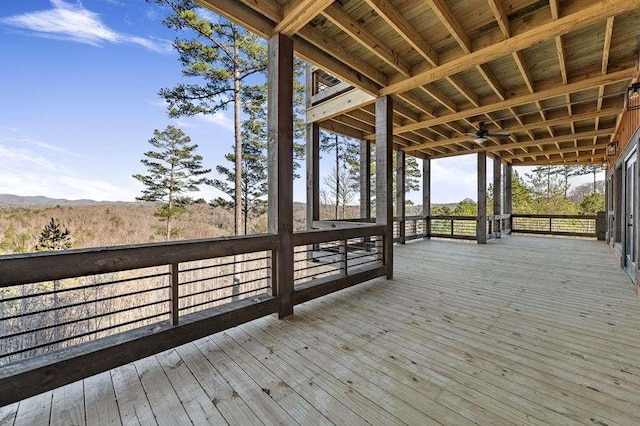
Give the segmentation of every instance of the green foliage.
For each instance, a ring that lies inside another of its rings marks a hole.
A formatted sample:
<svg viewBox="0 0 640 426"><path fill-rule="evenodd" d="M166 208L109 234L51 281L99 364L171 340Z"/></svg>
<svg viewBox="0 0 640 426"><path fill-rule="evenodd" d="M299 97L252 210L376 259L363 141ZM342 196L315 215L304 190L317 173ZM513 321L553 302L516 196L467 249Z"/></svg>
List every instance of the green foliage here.
<svg viewBox="0 0 640 426"><path fill-rule="evenodd" d="M71 248L70 231L65 227L63 231L60 222L52 217L47 225L43 229L39 237L35 250L40 252L45 251L54 251L65 250Z"/></svg>
<svg viewBox="0 0 640 426"><path fill-rule="evenodd" d="M433 206L431 209L431 215L434 216L448 216L453 215L453 211L447 206L445 205L443 206Z"/></svg>
<svg viewBox="0 0 640 426"><path fill-rule="evenodd" d="M580 204L580 214L595 214L600 211L605 211L605 199L604 194L598 193L594 193L584 197L584 198Z"/></svg>
<svg viewBox="0 0 640 426"><path fill-rule="evenodd" d="M154 130L154 137L148 141L158 151L148 151L140 162L147 167L147 174L136 174L132 176L143 183L145 187L142 192L142 196L136 200L163 203L157 210L155 215L166 221L166 236L168 240L171 235L171 218L185 211L191 199L182 194L189 192L195 192L200 190L199 185L212 183L209 179L203 176L212 170L203 168L202 164L203 156L194 153L198 146L197 144L190 144L191 140L182 130L173 126L168 126L164 131Z"/></svg>
<svg viewBox="0 0 640 426"><path fill-rule="evenodd" d="M466 198L460 201L453 211L453 215L460 216L477 216L478 206L474 200Z"/></svg>

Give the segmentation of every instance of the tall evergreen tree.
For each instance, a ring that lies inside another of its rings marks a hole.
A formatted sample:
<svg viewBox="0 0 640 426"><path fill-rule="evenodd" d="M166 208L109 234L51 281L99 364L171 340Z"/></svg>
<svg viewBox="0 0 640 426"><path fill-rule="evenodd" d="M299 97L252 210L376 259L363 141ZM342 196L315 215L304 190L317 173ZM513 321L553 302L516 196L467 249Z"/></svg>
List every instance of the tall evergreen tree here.
<svg viewBox="0 0 640 426"><path fill-rule="evenodd" d="M182 194L200 190L199 185L211 183L210 179L203 176L212 170L203 168L202 164L203 156L194 153L198 146L197 144L190 144L191 140L182 130L173 126L168 126L164 131L154 130L154 136L148 142L159 151L149 151L145 153L141 163L146 166L148 174L136 174L132 176L143 183L145 187L142 192L143 196L135 198L142 201L163 202L155 214L166 222L166 239L169 240L171 235L171 218L184 211L190 199Z"/></svg>
<svg viewBox="0 0 640 426"><path fill-rule="evenodd" d="M601 165L583 165L577 170L576 175L587 175L591 174L593 179L592 182L592 194L596 194L598 191L597 179L597 175L606 169Z"/></svg>
<svg viewBox="0 0 640 426"><path fill-rule="evenodd" d="M169 115L173 117L188 116L199 114L212 114L224 111L232 104L234 119L234 178L235 234L241 234L243 228L242 209L242 172L243 142L241 124L241 113L242 95L246 80L254 75L265 71L267 63L266 45L259 37L245 30L234 23L221 17L214 22L210 22L202 16L195 1L191 0L147 0L169 7L170 13L163 22L167 27L181 32L186 31L189 38L178 37L174 42L183 70L183 76L194 78L198 83L188 84L181 83L174 87L161 89L159 94L167 101Z"/></svg>
<svg viewBox="0 0 640 426"><path fill-rule="evenodd" d="M266 102L266 85L256 85L246 88L246 91L251 91L252 95L246 98L243 104L243 109L247 117L242 123L243 151L241 162L242 167L241 184L242 193L241 202L243 222L243 233L247 235L249 220L261 215L266 211L267 203L266 197L268 192L267 177L267 164L266 147L267 143L266 126L266 115L264 106ZM233 185L235 181L235 170L219 164L216 168L219 174L225 176L226 180L214 179L213 186L226 194L229 198L219 197L211 201L212 205L230 209L234 208L235 189ZM228 161L235 164L235 152L224 155Z"/></svg>

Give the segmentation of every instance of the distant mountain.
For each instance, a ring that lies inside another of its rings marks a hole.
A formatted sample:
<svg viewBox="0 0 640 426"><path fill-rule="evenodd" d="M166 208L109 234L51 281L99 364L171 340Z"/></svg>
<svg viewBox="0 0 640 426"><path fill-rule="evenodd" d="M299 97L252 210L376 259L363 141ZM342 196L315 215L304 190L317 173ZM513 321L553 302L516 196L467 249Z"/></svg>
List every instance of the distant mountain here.
<svg viewBox="0 0 640 426"><path fill-rule="evenodd" d="M78 200L56 199L43 196L21 196L9 194L0 194L0 207L16 207L39 206L71 205L88 205L97 204L97 201L85 199Z"/></svg>

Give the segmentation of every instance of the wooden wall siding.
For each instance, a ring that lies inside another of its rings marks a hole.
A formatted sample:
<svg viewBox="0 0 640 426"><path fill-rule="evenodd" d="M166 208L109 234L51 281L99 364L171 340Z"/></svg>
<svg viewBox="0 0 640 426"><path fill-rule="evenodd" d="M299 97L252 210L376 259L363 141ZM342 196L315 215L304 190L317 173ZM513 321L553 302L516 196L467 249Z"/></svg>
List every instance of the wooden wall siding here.
<svg viewBox="0 0 640 426"><path fill-rule="evenodd" d="M640 12L640 0L571 0L549 2L534 0L470 0L426 2L422 0L351 0L344 2L285 0L277 2L258 2L254 0L198 0L203 4L267 38L280 29L291 35L297 53L306 60L359 89L348 93L341 104L330 101L333 109L330 114L313 118L322 127L360 139L375 140L375 117L371 110L373 98L390 94L394 100L394 147L420 158L437 158L474 152L475 146L466 134L473 133L481 120L492 130L511 131L510 146L501 147L507 141L489 140L486 148L516 165L555 163L601 163L604 159L603 148L615 132L617 116L623 109L624 89L636 73ZM548 139L596 130L603 132L600 138L591 137L592 147L579 137L561 141ZM573 118L576 114L600 113L586 119ZM533 123L534 127L526 129L518 128ZM303 14L299 5L308 6Z"/></svg>
<svg viewBox="0 0 640 426"><path fill-rule="evenodd" d="M640 109L636 109L638 110L626 111L622 114L619 127L615 135L612 140L617 141L618 145L617 150L617 155L614 157L608 157L607 163L608 168L612 168L616 164L630 142L635 133L640 127ZM632 105L640 106L640 101L632 101Z"/></svg>

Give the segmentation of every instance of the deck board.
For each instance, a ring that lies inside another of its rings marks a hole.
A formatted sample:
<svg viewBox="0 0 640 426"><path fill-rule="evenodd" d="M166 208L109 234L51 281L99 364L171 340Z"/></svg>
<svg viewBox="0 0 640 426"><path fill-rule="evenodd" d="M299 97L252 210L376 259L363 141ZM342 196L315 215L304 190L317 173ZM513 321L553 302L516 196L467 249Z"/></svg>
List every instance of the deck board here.
<svg viewBox="0 0 640 426"><path fill-rule="evenodd" d="M640 423L640 304L631 281L617 265L617 259L605 244L594 241L516 236L493 241L484 246L448 241L417 241L395 247L395 278L391 281L378 279L297 306L295 315L282 321L270 316L59 389L0 409L1 424L35 424L96 423L150 424L175 422L201 424L450 424L558 424L625 425Z"/></svg>

